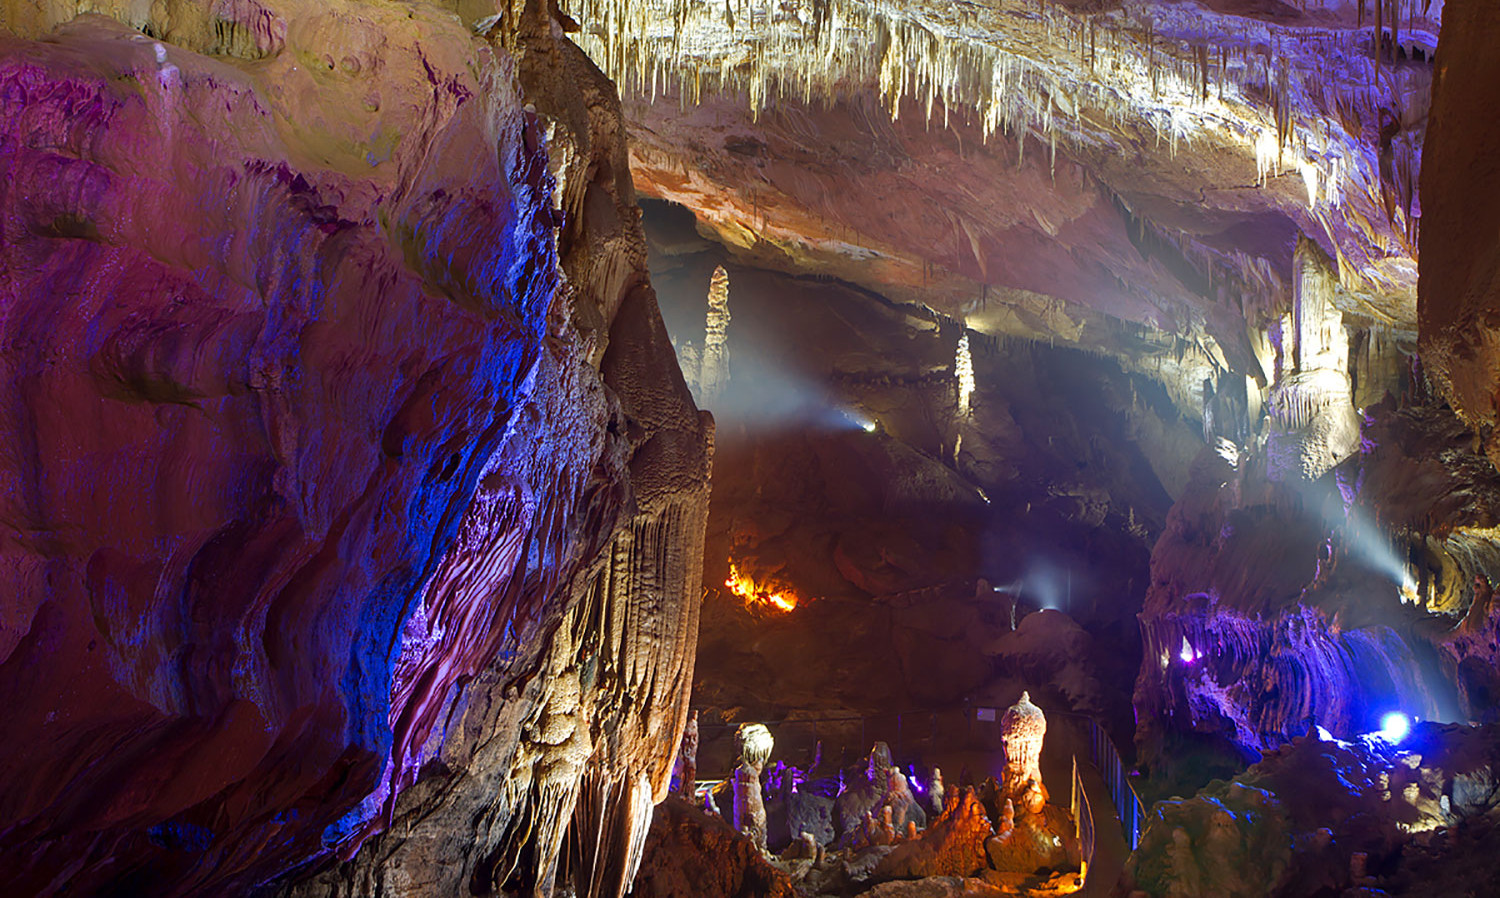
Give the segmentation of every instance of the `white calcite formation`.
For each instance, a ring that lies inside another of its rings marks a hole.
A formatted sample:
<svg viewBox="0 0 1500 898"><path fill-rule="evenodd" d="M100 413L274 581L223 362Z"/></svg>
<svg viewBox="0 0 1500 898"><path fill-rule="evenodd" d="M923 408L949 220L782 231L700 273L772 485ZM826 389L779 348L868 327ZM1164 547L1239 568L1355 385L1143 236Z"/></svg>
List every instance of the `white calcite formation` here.
<svg viewBox="0 0 1500 898"><path fill-rule="evenodd" d="M722 393L729 377L727 332L731 317L729 307L729 279L724 267L718 266L713 273L708 293L708 307L706 315L704 343L702 354L697 396L698 400L709 408Z"/></svg>
<svg viewBox="0 0 1500 898"><path fill-rule="evenodd" d="M1359 447L1359 418L1353 406L1349 364L1349 336L1343 325L1343 314L1336 303L1338 280L1329 258L1311 240L1300 238L1295 255L1294 304L1287 324L1281 328L1277 378L1271 392L1269 405L1271 426L1267 451L1272 479L1315 480L1354 452Z"/></svg>
<svg viewBox="0 0 1500 898"><path fill-rule="evenodd" d="M961 335L955 351L954 374L958 388L958 415L967 416L971 409L971 401L975 388L974 369L968 333L966 332Z"/></svg>
<svg viewBox="0 0 1500 898"><path fill-rule="evenodd" d="M744 834L762 851L766 849L767 824L761 777L774 746L773 737L767 728L760 724L743 724L736 734L740 750L740 760L733 774L733 823L736 829Z"/></svg>
<svg viewBox="0 0 1500 898"><path fill-rule="evenodd" d="M1039 763L1047 725L1043 711L1029 700L1029 692L1024 692L1017 703L1006 710L1000 721L1002 742L1005 753L1005 765L1002 783L1002 795L1030 814L1039 813L1046 804L1047 793L1043 784Z"/></svg>

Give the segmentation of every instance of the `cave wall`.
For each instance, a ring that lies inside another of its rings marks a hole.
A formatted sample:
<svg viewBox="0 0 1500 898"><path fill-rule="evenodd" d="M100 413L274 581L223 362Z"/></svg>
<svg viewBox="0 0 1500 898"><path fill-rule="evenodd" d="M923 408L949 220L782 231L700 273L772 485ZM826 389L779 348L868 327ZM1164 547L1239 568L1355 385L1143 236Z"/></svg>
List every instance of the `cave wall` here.
<svg viewBox="0 0 1500 898"><path fill-rule="evenodd" d="M1439 46L1429 130L1432 148L1420 177L1424 204L1420 245L1422 260L1419 294L1420 347L1424 367L1444 388L1455 409L1482 435L1490 458L1500 464L1500 447L1493 439L1500 382L1495 362L1500 346L1500 204L1500 132L1491 113L1500 97L1500 61L1491 50L1500 34L1500 9L1482 0L1449 0L1444 10L1448 21Z"/></svg>
<svg viewBox="0 0 1500 898"><path fill-rule="evenodd" d="M419 4L289 3L0 4L0 331L4 598L0 602L0 758L0 877L10 894L238 894L292 871L323 893L492 891L509 875L547 891L558 865L597 895L624 891L681 732L692 668L712 426L693 409L654 305L612 89L536 4L453 10ZM569 824L587 832L588 852L558 857Z"/></svg>
<svg viewBox="0 0 1500 898"><path fill-rule="evenodd" d="M1375 731L1385 713L1398 710L1423 720L1492 722L1498 694L1494 635L1500 623L1491 596L1500 561L1494 510L1500 506L1500 479L1473 430L1441 399L1417 390L1364 409L1358 452L1316 483L1295 483L1268 477L1276 462L1255 451L1230 458L1205 450L1151 555L1152 581L1140 619L1143 658L1135 695L1142 759L1175 786L1197 785L1320 725L1341 738Z"/></svg>

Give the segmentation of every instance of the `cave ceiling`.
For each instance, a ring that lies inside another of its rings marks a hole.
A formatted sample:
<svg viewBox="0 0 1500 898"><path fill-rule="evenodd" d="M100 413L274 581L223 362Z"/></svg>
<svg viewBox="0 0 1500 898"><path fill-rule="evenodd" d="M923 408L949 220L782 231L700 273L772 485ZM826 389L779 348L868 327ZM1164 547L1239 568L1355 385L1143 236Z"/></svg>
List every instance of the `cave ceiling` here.
<svg viewBox="0 0 1500 898"><path fill-rule="evenodd" d="M1233 371L1264 386L1276 377L1263 335L1290 305L1294 246L1306 234L1332 259L1340 282L1335 299L1352 328L1377 328L1408 344L1415 339L1418 202L1416 187L1442 2L1401 3L1376 54L1378 4L1343 0L1164 2L1001 0L983 3L749 2L570 0L563 25L620 86L626 106L636 189L692 208L703 230L729 247L743 263L843 279L899 300L921 303L983 332L1028 337L1105 352L1165 382L1186 410L1198 405L1202 380Z"/></svg>

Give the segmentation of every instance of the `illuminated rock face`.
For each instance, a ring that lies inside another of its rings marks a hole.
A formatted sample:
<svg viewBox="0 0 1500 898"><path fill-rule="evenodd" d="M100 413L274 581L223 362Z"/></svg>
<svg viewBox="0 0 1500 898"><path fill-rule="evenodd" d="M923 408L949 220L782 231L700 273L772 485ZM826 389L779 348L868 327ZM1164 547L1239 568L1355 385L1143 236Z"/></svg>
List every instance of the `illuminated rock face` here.
<svg viewBox="0 0 1500 898"><path fill-rule="evenodd" d="M1043 784L1040 768L1040 756L1046 731L1046 720L1042 710L1030 701L1028 692L1023 692L1021 698L1002 715L1000 723L1002 744L1005 752L1005 766L1002 785L1002 791L1005 798L1014 802L1016 806L1031 814L1040 813L1047 800L1047 793Z"/></svg>
<svg viewBox="0 0 1500 898"><path fill-rule="evenodd" d="M162 39L100 16L74 20L41 42L0 36L0 446L3 596L0 600L0 867L9 893L239 894L311 860L355 859L323 874L308 894L483 894L512 873L544 890L560 861L602 895L622 890L671 767L691 681L706 499L707 437L674 363L654 305L609 86L544 20L511 18L482 38L457 16L427 5L286 2L174 5L163 19L137 4L88 4ZM3 24L31 37L72 18L81 4L3 3ZM560 845L570 824L589 852L564 859Z"/></svg>
<svg viewBox="0 0 1500 898"><path fill-rule="evenodd" d="M1366 408L1360 451L1318 486L1267 481L1265 461L1253 453L1231 462L1205 450L1152 555L1152 586L1140 618L1144 656L1135 694L1142 760L1155 765L1164 746L1190 747L1206 756L1224 750L1222 773L1231 774L1240 754L1251 758L1319 725L1344 738L1375 730L1383 713L1397 709L1424 719L1494 719L1493 609L1483 609L1488 571L1500 568L1500 543L1494 510L1500 502L1500 477L1464 424L1445 405L1410 396Z"/></svg>
<svg viewBox="0 0 1500 898"><path fill-rule="evenodd" d="M1333 893L1456 895L1484 891L1494 875L1492 855L1477 861L1478 844L1493 845L1494 834L1487 824L1474 834L1458 835L1457 821L1493 812L1488 784L1494 775L1499 734L1494 727L1479 729L1421 724L1397 747L1375 740L1332 742L1311 736L1276 751L1231 781L1218 783L1192 799L1171 799L1157 804L1139 846L1127 861L1125 887L1156 896L1219 895L1246 898L1271 894L1298 896Z"/></svg>
<svg viewBox="0 0 1500 898"><path fill-rule="evenodd" d="M1427 4L1382 26L1353 1L1309 6L1230 0L1197 5L1148 0L1099 3L886 4L847 0L802 4L747 2L728 15L716 4L568 0L566 7L582 26L584 47L622 84L632 128L632 167L643 193L686 204L742 264L836 277L896 299L929 306L981 333L1043 339L1111 354L1163 383L1185 414L1200 416L1207 378L1215 393L1249 391L1258 410L1275 380L1266 340L1292 304L1299 236L1313 241L1334 261L1351 332L1361 346L1399 339L1409 352L1416 326L1416 176L1422 157L1432 53L1445 7ZM1399 372L1382 365L1376 400Z"/></svg>

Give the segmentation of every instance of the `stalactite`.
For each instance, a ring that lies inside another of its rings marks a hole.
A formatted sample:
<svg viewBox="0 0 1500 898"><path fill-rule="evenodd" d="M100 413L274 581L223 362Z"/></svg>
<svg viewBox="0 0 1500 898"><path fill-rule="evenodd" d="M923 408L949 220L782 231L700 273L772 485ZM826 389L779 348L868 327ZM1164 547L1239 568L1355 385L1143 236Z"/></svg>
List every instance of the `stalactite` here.
<svg viewBox="0 0 1500 898"><path fill-rule="evenodd" d="M1384 626L1349 629L1334 628L1319 611L1303 607L1267 617L1247 617L1207 596L1187 596L1183 603L1196 609L1142 619L1146 690L1136 692L1157 713L1182 729L1231 728L1227 735L1246 748L1264 751L1305 732L1311 722L1345 738L1374 728L1377 708L1396 706L1426 718L1436 714L1445 689L1437 675L1419 660L1416 648L1396 631ZM1179 651L1183 644L1193 647L1192 658Z"/></svg>
<svg viewBox="0 0 1500 898"><path fill-rule="evenodd" d="M979 13L980 31L967 31L914 10L843 0L816 5L808 22L772 15L762 3L748 3L736 30L726 33L744 54L727 53L706 69L697 44L683 37L683 30L710 35L723 27L723 8L707 2L673 2L668 20L676 24L669 39L651 25L653 3L627 3L622 0L577 0L566 5L577 20L604 25L583 41L626 89L643 89L641 76L624 61L663 57L670 68L691 73L688 101L697 102L703 90L738 91L749 97L754 115L779 96L817 97L828 102L850 85L874 79L887 111L895 118L906 100L920 102L930 120L934 103L943 102L945 122L960 107L974 113L987 138L1002 129L1013 134L1019 122L1043 116L1060 75L1078 85L1079 104L1101 106L1108 117L1119 122L1126 105L1200 104L1209 100L1209 56L1204 41L1177 46L1161 39L1152 20L1130 35L1127 16L1107 14L1079 17L1063 9L1050 11L1031 40L1042 39L1053 21L1069 36L1066 54L1033 58L1003 49L1025 43L981 36L983 27L1026 30L1028 21ZM1327 72L1299 70L1279 78L1267 65L1267 88L1283 99L1270 109L1283 147L1292 139L1291 94L1323 85ZM1233 69L1230 56L1257 39L1275 43L1282 31L1272 26L1256 26L1265 37L1236 36L1220 46L1219 103L1231 102L1225 85L1242 88L1247 71ZM1144 70L1148 96L1121 97L1119 84L1109 73L1138 68ZM1072 123L1054 129L1060 143L1073 139L1075 132ZM703 82L705 73L715 80L713 88ZM1292 68L1278 53L1276 64ZM1107 39L1098 40L1102 21ZM1242 89L1234 104L1246 102Z"/></svg>

